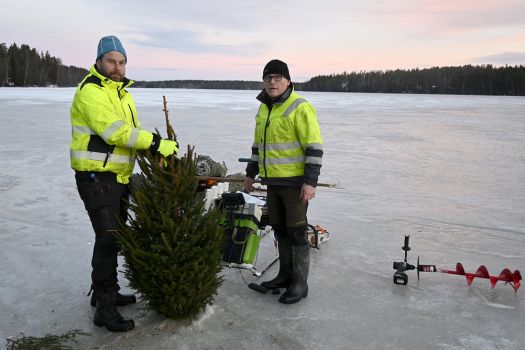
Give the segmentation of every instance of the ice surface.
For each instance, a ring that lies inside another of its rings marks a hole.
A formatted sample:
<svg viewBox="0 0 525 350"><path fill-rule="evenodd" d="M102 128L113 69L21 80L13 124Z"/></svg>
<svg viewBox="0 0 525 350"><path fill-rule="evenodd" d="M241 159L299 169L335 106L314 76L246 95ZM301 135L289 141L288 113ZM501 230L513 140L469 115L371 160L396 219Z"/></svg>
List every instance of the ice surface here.
<svg viewBox="0 0 525 350"><path fill-rule="evenodd" d="M415 263L419 254L423 264L436 264L439 268L454 269L456 262L462 262L468 272L473 272L483 263L494 276L504 268L525 270L525 188L522 183L525 176L525 97L512 97L317 93L303 93L317 108L325 145L321 182L337 183L341 189L320 188L309 209L309 222L322 225L331 232L331 240L312 252L309 296L295 306L277 303L278 296L256 294L243 282L258 282L276 274L276 266L261 278L233 269L224 269L225 281L212 305L195 321L170 321L137 305L120 309L124 315L135 319L137 328L126 334L112 334L91 324L94 310L89 306L90 263L94 234L76 190L69 160L70 127L68 109L75 90L1 88L0 93L0 165L0 339L12 336L58 334L77 328L93 334L81 339L80 348L125 349L525 349L525 313L523 309L523 288L515 295L511 288L498 283L494 291L487 280L476 279L470 288L463 277L436 273L422 274L420 284L411 270L407 287L392 284L392 262L403 259L403 234L411 234L409 262ZM230 173L244 170L237 158L249 156L256 110L256 91L132 89L144 128L163 130L162 94L167 95L171 120L181 144L195 144L197 153L210 155L214 160L225 160ZM258 264L271 259L273 252L271 242L262 242Z"/></svg>

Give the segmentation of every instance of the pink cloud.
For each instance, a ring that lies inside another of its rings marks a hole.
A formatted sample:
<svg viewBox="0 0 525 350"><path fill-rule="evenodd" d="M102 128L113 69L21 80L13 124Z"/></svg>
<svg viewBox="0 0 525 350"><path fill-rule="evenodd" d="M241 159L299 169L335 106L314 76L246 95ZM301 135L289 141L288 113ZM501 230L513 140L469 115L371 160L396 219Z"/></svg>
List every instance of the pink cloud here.
<svg viewBox="0 0 525 350"><path fill-rule="evenodd" d="M372 11L381 17L383 25L394 27L399 31L407 33L408 37L425 39L429 37L446 37L485 30L490 30L498 27L521 26L523 22L523 14L525 10L525 2L518 0L504 0L498 1L484 0L445 1L424 0L422 1L397 1L386 4L379 10Z"/></svg>

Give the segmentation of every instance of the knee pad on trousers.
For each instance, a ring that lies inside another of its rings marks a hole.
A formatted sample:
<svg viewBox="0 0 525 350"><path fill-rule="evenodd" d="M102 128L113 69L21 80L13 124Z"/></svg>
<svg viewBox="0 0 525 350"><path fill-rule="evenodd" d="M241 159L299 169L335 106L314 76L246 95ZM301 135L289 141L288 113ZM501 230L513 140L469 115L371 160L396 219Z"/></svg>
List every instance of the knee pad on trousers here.
<svg viewBox="0 0 525 350"><path fill-rule="evenodd" d="M288 227L287 230L290 237L292 241L292 245L297 246L301 246L308 245L308 242L306 236L307 231L305 226L301 226L299 227Z"/></svg>

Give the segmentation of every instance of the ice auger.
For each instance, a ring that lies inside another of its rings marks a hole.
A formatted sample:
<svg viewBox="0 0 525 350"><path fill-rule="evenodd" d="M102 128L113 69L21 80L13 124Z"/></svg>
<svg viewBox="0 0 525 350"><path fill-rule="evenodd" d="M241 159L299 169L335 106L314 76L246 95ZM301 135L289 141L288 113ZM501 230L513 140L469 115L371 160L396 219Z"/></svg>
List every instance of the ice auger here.
<svg viewBox="0 0 525 350"><path fill-rule="evenodd" d="M437 265L420 264L420 257L418 256L416 266L412 265L407 262L407 254L410 249L409 244L409 239L410 235L405 235L404 245L402 248L406 254L403 262L394 262L393 267L396 271L393 278L394 284L406 285L408 281L408 277L406 271L415 269L417 273L418 282L420 278L420 272L437 272L455 275L465 276L468 285L470 286L475 278L481 278L489 280L492 288L495 288L496 284L500 281L510 285L516 293L520 286L522 278L519 270L515 270L514 272L507 268L503 269L498 276L490 275L487 269L484 265L479 266L475 273L466 272L462 264L458 262L455 270L440 269L435 266Z"/></svg>

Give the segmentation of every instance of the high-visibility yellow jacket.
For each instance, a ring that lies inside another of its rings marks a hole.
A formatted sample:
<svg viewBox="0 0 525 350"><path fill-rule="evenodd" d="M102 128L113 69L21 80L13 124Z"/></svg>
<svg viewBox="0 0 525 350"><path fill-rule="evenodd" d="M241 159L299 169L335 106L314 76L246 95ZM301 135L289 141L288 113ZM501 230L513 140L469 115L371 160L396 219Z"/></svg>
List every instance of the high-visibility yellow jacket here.
<svg viewBox="0 0 525 350"><path fill-rule="evenodd" d="M135 164L136 150L148 149L152 143L153 135L148 131L141 129L134 102L131 96L125 89L131 85L133 81L126 79L122 82L117 82L103 76L92 65L90 72L78 86L70 111L72 130L72 140L70 146L70 153L71 167L77 171L112 172L116 174L117 181L124 184L128 183Z"/></svg>
<svg viewBox="0 0 525 350"><path fill-rule="evenodd" d="M262 102L256 117L256 123L251 160L255 162L247 165L247 176L255 177L258 173L264 183L271 185L287 185L300 186L305 183L316 187L322 163L323 149L323 142L316 115L316 110L311 104L290 88L278 101L272 101L264 90L257 98Z"/></svg>

